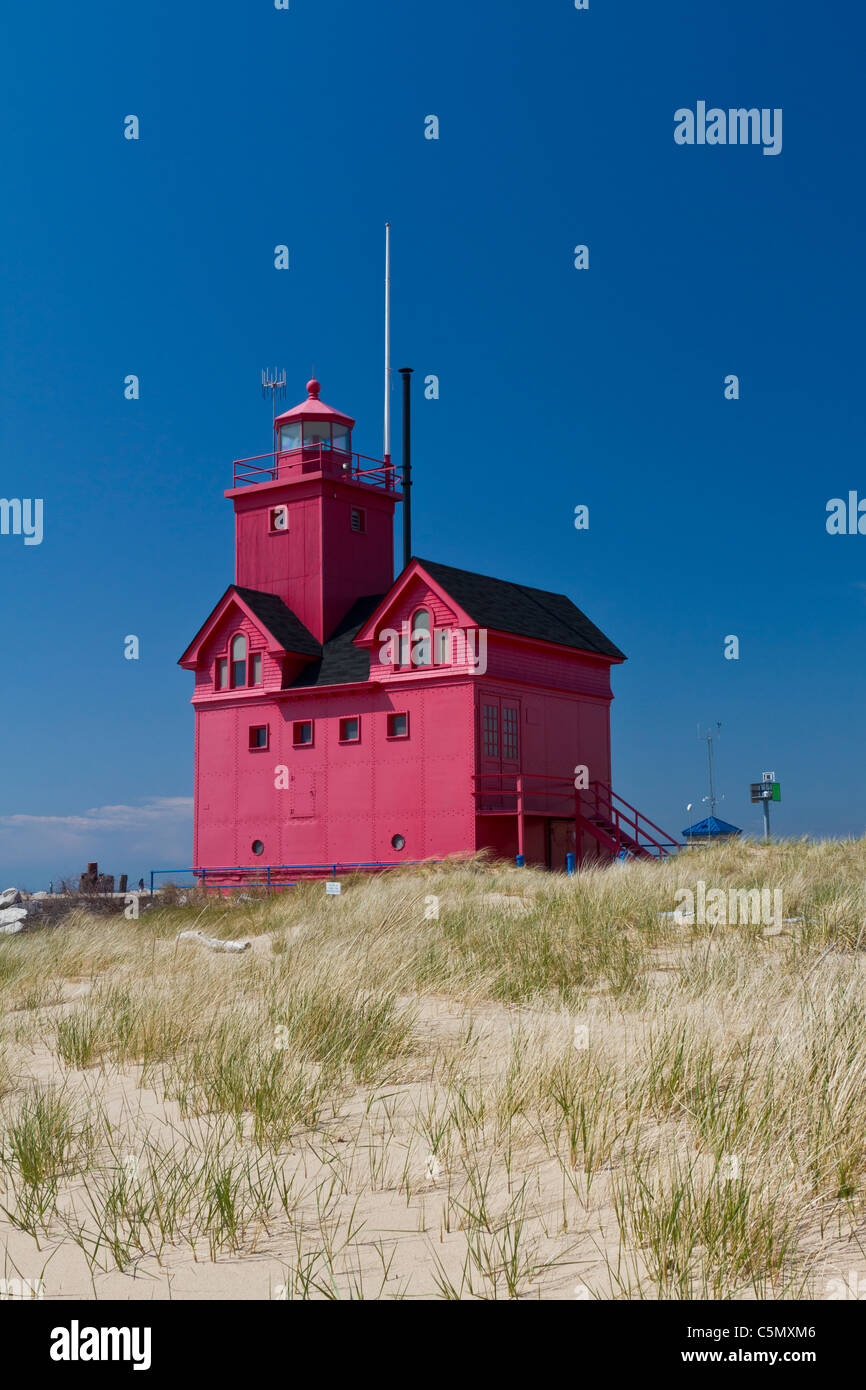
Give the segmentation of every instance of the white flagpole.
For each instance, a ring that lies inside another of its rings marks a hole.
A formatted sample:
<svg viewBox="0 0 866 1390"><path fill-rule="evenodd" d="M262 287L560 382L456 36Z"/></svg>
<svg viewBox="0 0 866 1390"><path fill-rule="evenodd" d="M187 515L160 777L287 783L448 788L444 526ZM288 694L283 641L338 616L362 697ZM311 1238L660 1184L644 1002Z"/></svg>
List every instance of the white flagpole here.
<svg viewBox="0 0 866 1390"><path fill-rule="evenodd" d="M384 446L383 453L385 462L390 464L391 442L390 396L390 223L386 221L385 228L385 363L384 386Z"/></svg>

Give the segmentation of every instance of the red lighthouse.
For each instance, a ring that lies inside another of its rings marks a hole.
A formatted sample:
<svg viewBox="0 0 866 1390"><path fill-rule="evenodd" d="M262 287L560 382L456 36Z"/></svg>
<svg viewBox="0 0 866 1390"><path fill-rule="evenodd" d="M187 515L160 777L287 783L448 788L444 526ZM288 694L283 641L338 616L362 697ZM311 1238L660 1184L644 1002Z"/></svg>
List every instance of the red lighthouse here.
<svg viewBox="0 0 866 1390"><path fill-rule="evenodd" d="M235 509L235 584L279 596L320 643L324 641L359 595L384 592L393 582L393 525L396 471L352 453L353 419L319 400L320 384L312 379L307 385L308 399L275 419L275 467L236 469L236 486L228 491Z"/></svg>
<svg viewBox="0 0 866 1390"><path fill-rule="evenodd" d="M393 516L400 494L396 467L353 452L354 419L321 401L319 382L310 381L306 400L276 419L274 453L236 463L230 497L235 511L235 578L179 662L195 673L195 869L229 882L284 869L314 872L335 864L375 866L489 850L555 868L565 867L567 857L662 853L674 842L610 790L610 667L625 660L621 651L565 596L416 558L393 578Z"/></svg>

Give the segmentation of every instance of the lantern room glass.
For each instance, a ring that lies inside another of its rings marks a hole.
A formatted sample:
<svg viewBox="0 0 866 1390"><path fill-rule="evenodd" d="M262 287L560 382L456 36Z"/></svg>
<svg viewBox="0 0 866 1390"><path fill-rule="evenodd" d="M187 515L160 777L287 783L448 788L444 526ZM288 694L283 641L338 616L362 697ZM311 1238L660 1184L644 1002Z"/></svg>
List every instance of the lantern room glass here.
<svg viewBox="0 0 866 1390"><path fill-rule="evenodd" d="M300 422L294 422L280 427L280 451L286 451L300 448L301 444L301 427Z"/></svg>
<svg viewBox="0 0 866 1390"><path fill-rule="evenodd" d="M331 446L331 421L303 421L303 441L304 447L319 447L330 450Z"/></svg>
<svg viewBox="0 0 866 1390"><path fill-rule="evenodd" d="M285 452L307 448L320 448L324 450L351 453L351 430L347 425L319 420L299 420L280 426L279 435L279 452Z"/></svg>

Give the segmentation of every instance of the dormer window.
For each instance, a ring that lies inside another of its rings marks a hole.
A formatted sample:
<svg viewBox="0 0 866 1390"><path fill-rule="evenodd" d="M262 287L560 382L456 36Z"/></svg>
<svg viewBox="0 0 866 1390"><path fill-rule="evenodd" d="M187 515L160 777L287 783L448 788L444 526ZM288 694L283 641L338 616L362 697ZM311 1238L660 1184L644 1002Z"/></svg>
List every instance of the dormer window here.
<svg viewBox="0 0 866 1390"><path fill-rule="evenodd" d="M447 628L443 629L435 629L435 662L439 665L451 663L452 635L450 629Z"/></svg>
<svg viewBox="0 0 866 1390"><path fill-rule="evenodd" d="M215 666L215 678L214 683L216 689L226 689L228 686L228 659L223 657L217 659Z"/></svg>
<svg viewBox="0 0 866 1390"><path fill-rule="evenodd" d="M232 639L230 651L231 669L231 684L232 688L245 686L246 682L247 639L243 634L238 634Z"/></svg>
<svg viewBox="0 0 866 1390"><path fill-rule="evenodd" d="M431 620L429 610L421 609L416 612L413 620L411 634L412 640L411 661L414 666L428 666L432 664L431 632Z"/></svg>

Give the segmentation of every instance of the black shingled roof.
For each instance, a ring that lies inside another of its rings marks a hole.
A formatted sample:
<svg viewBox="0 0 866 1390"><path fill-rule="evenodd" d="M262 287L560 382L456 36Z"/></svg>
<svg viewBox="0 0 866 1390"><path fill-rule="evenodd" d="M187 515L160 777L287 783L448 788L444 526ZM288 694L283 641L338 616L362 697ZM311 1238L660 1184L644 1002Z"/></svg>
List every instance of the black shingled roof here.
<svg viewBox="0 0 866 1390"><path fill-rule="evenodd" d="M312 686L364 682L369 679L370 655L367 650L356 647L353 640L362 627L372 615L386 595L365 596L357 600L322 646L320 659L307 665L291 684L289 688L303 688Z"/></svg>
<svg viewBox="0 0 866 1390"><path fill-rule="evenodd" d="M319 657L323 647L290 608L278 597L269 593L233 585L232 590L238 594L277 641L288 651L304 655Z"/></svg>
<svg viewBox="0 0 866 1390"><path fill-rule="evenodd" d="M481 627L546 641L619 659L625 659L623 652L611 642L595 624L564 595L498 579L415 557L417 561L472 618Z"/></svg>
<svg viewBox="0 0 866 1390"><path fill-rule="evenodd" d="M418 562L480 626L620 659L625 656L566 596L494 578L419 558ZM359 598L322 645L278 596L233 585L232 587L285 650L313 658L287 687L293 689L368 681L370 666L370 653L354 646L354 638L387 595L373 595Z"/></svg>

